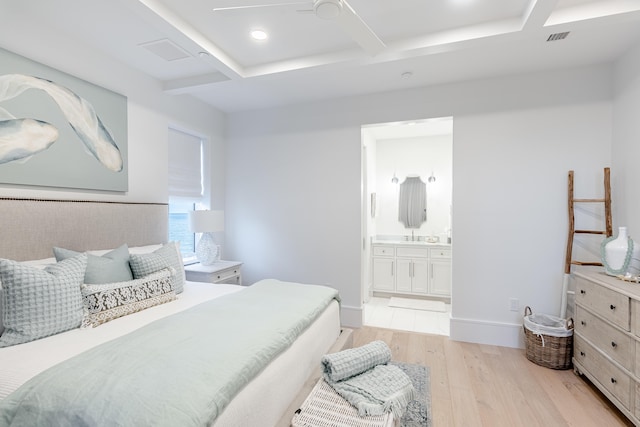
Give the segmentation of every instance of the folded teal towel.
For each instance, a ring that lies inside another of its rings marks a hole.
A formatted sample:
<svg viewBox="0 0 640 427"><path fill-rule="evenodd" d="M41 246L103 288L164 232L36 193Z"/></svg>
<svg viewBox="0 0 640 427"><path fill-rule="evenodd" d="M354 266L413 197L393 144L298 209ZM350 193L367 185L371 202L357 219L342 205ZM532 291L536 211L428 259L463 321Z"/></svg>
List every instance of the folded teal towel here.
<svg viewBox="0 0 640 427"><path fill-rule="evenodd" d="M400 419L406 410L407 406L414 398L414 389L410 378L397 366L387 365L391 358L391 352L386 343L378 340L361 347L347 350L337 353L326 355L322 358L323 375L326 382L333 387L335 391L358 410L360 416L372 416L392 412L396 418Z"/></svg>
<svg viewBox="0 0 640 427"><path fill-rule="evenodd" d="M391 359L391 351L385 342L381 341L374 341L361 347L349 349L336 353L325 355L321 361L323 368L324 375L329 383L343 380L360 374L378 365L387 364Z"/></svg>

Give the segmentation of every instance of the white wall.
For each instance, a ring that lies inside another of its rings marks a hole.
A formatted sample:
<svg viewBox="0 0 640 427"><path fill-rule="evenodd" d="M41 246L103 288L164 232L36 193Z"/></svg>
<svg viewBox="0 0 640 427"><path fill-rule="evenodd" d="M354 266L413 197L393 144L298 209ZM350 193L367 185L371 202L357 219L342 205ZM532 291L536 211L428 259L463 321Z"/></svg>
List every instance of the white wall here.
<svg viewBox="0 0 640 427"><path fill-rule="evenodd" d="M372 204L376 203L375 211L377 212L377 195L378 189L376 180L377 168L376 162L377 154L377 145L375 139L367 132L363 130L362 135L363 158L361 158L363 171L362 188L363 206L362 204L363 220L362 227L363 249L361 255L362 260L361 265L361 277L364 284L363 295L363 302L369 302L373 294L372 273L369 261L371 255L371 245L373 238L377 233L375 212L372 216ZM375 202L372 201L372 194L376 194L376 198Z"/></svg>
<svg viewBox="0 0 640 427"><path fill-rule="evenodd" d="M529 305L535 311L559 315L567 231L567 170L575 169L576 187L591 194L601 193L602 169L610 164L611 136L611 106L609 102L589 103L474 115L457 116L454 121L454 224L453 228L454 278L451 335L467 341L473 341L478 332L492 336L491 341L511 345L518 341L507 341L501 330L507 325L521 322L522 312L508 312L509 298L518 298L522 306Z"/></svg>
<svg viewBox="0 0 640 427"><path fill-rule="evenodd" d="M224 114L213 108L193 98L184 96L169 96L162 93L160 83L111 59L98 54L79 40L68 38L58 32L48 31L43 23L18 19L8 14L0 14L0 47L124 95L128 98L128 126L129 190L126 194L120 193L44 188L0 184L0 196L147 202L167 202L167 146L168 128L170 124L194 131L207 137L212 145L212 204L216 207L224 207L224 176L225 170L224 155Z"/></svg>
<svg viewBox="0 0 640 427"><path fill-rule="evenodd" d="M612 207L616 220L613 226L627 226L630 234L636 242L640 242L640 193L638 189L640 185L640 44L617 62L615 70L615 95L613 107L614 121L614 135L612 177Z"/></svg>
<svg viewBox="0 0 640 427"><path fill-rule="evenodd" d="M234 258L245 261L247 281L251 282L269 276L311 283L329 283L341 291L345 324L359 324L362 298L360 288L361 215L360 126L366 124L454 116L453 171L453 300L452 339L516 346L521 344L522 313L508 311L508 298L513 297L537 310L558 314L567 224L566 203L566 173L571 168L584 178L585 191L594 191L602 168L610 162L611 138L611 69L605 65L500 78L336 100L292 107L230 114L228 157L230 166L227 178L228 249Z"/></svg>

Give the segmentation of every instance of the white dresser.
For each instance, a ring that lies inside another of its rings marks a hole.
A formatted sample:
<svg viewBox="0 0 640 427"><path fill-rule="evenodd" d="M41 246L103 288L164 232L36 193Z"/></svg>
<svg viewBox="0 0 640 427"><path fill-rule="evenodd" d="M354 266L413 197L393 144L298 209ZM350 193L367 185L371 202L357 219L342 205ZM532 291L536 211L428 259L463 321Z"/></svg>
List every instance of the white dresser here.
<svg viewBox="0 0 640 427"><path fill-rule="evenodd" d="M451 245L407 242L408 243L389 243L377 242L372 245L372 279L374 292L413 295L445 297L451 297Z"/></svg>
<svg viewBox="0 0 640 427"><path fill-rule="evenodd" d="M575 282L574 347L573 361L575 373L584 375L636 425L640 425L640 284L626 282L606 275L602 268L579 267L574 273Z"/></svg>

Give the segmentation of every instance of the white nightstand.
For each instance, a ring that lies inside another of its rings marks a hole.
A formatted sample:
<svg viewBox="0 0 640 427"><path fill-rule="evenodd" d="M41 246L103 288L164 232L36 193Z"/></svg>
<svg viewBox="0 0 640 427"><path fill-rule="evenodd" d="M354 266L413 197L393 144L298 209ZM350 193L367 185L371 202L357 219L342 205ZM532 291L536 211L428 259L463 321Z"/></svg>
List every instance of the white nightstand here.
<svg viewBox="0 0 640 427"><path fill-rule="evenodd" d="M205 266L199 263L185 266L186 281L189 281L215 283L221 283L242 285L241 266L243 262L229 261L223 261L221 260L209 266Z"/></svg>

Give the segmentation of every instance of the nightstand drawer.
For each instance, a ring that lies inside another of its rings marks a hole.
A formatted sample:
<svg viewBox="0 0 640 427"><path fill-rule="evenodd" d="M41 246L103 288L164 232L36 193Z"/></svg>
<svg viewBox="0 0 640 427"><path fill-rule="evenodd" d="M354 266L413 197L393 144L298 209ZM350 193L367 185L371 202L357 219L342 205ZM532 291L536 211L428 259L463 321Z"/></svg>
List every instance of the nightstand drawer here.
<svg viewBox="0 0 640 427"><path fill-rule="evenodd" d="M188 281L214 283L237 284L242 286L241 262L227 261L219 261L212 265L208 266L197 264L185 266L185 273L187 282Z"/></svg>
<svg viewBox="0 0 640 427"><path fill-rule="evenodd" d="M240 274L240 268L225 270L219 273L214 275L214 283L235 283Z"/></svg>

